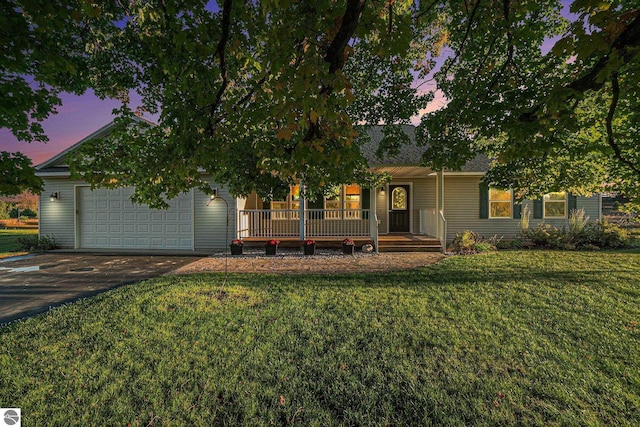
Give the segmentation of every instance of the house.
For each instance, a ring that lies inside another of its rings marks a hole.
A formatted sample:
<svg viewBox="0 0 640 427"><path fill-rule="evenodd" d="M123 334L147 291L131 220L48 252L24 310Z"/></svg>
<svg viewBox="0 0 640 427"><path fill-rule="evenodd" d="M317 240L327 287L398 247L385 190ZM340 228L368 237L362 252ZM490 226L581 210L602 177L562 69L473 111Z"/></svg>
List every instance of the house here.
<svg viewBox="0 0 640 427"><path fill-rule="evenodd" d="M86 182L70 179L70 172L65 160L68 153L87 140L104 137L113 126L112 122L68 149L36 167L36 173L44 180L45 188L40 200L40 234L54 237L60 247L74 249L209 251L225 248L233 238L261 241L271 238L301 240L312 238L338 241L345 237L373 241L377 247L395 236L432 245L434 241L442 247L451 242L457 233L468 229L485 236L513 237L519 232L520 217L525 205L532 214L530 221L532 227L542 222L557 226L567 225L571 209L583 209L591 219L601 219L601 198L599 194L589 197L575 196L565 193L551 193L540 200L515 203L512 191L483 187L480 181L490 165L488 159L479 157L467 163L461 171L437 171L419 165L422 149L414 144L405 145L397 156L377 159L374 154L382 136L380 127L370 129L371 142L362 147L363 153L374 171L390 173L392 182L378 188L363 188L355 184L341 186L323 199L308 202L302 199L299 185L294 186L285 200L263 201L255 193L246 198L234 198L220 185L217 190L220 200L214 200L198 190L193 190L169 201L169 209L157 210L130 202L131 188L91 190ZM415 129L407 124L403 129L413 142Z"/></svg>

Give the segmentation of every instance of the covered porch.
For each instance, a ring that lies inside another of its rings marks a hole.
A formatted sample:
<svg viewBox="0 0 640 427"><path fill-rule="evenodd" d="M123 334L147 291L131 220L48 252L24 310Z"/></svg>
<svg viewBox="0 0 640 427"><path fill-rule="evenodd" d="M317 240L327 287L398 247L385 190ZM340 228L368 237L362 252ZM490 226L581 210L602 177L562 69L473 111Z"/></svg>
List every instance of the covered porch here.
<svg viewBox="0 0 640 427"><path fill-rule="evenodd" d="M403 176L379 188L361 188L355 185L345 185L336 197L311 202L304 199L298 185L292 188L287 200L266 203L253 194L236 210L237 237L249 244L261 244L270 239L280 240L283 246L300 246L304 240L313 239L318 245L327 247L339 245L345 237L352 238L358 247L370 242L377 251L392 250L403 251L442 250L445 246L446 224L441 205L443 199L442 172L427 171L423 168L412 167L403 172L413 172L414 176ZM401 208L405 210L405 230L392 228L394 221ZM401 199L406 206L396 206L394 200L396 188L403 193Z"/></svg>

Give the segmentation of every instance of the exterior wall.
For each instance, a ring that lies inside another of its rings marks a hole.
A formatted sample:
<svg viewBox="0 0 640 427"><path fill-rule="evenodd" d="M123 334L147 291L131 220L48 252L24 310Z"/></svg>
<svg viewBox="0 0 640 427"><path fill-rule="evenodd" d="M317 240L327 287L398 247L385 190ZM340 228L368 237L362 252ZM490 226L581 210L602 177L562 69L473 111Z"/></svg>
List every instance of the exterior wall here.
<svg viewBox="0 0 640 427"><path fill-rule="evenodd" d="M480 176L463 176L445 175L444 182L444 215L447 221L447 242L451 242L455 236L456 232L473 231L484 237L490 237L495 235L499 237L510 238L515 237L519 231L520 219L479 219ZM589 197L578 196L576 209L584 208L586 214L593 220L600 218L600 194ZM559 227L568 226L568 219L533 219L533 201L525 201L522 206L528 205L530 214L530 227L536 227L540 224L544 223Z"/></svg>
<svg viewBox="0 0 640 427"><path fill-rule="evenodd" d="M436 207L436 176L431 176L423 178L394 178L391 184L411 184L411 192L410 197L412 221L411 225L413 234L419 234L420 230L420 210ZM376 212L379 224L379 234L388 234L388 220L389 202L388 198L390 195L385 185L385 193L383 196L379 190L376 191Z"/></svg>
<svg viewBox="0 0 640 427"><path fill-rule="evenodd" d="M60 247L66 249L76 249L76 186L88 186L84 181L64 178L44 178L44 190L40 197L39 235L53 237ZM220 200L211 201L209 196L197 190L194 190L194 251L205 251L225 248L235 236L236 225L236 199L232 197L222 188L218 194L229 203L229 222L228 235L225 235L226 215L226 204ZM59 199L54 202L49 201L49 195L54 192L59 192Z"/></svg>
<svg viewBox="0 0 640 427"><path fill-rule="evenodd" d="M40 208L39 223L39 236L52 236L59 246L63 248L71 249L75 248L75 225L76 195L75 186L85 184L83 181L70 180L65 178L58 179L48 178L44 180L44 189L40 197L39 204ZM52 203L48 197L54 192L58 192L60 198Z"/></svg>
<svg viewBox="0 0 640 427"><path fill-rule="evenodd" d="M227 202L228 206L221 200L216 199L211 201L209 196L195 189L194 200L194 249L198 251L206 251L220 249L225 249L235 237L237 211L236 200L223 188L218 187L219 191L218 196ZM228 210L228 230L225 234L225 229L227 221L227 208ZM216 184L210 184L215 188Z"/></svg>

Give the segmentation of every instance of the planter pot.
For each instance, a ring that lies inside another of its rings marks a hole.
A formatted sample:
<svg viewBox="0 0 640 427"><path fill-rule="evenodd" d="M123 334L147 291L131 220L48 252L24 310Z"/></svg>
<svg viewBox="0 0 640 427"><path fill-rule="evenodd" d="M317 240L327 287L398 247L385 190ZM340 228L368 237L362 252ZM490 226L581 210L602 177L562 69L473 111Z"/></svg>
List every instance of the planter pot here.
<svg viewBox="0 0 640 427"><path fill-rule="evenodd" d="M355 245L351 244L352 245L342 244L342 246L343 254L348 255L353 255L354 253Z"/></svg>
<svg viewBox="0 0 640 427"><path fill-rule="evenodd" d="M230 247L231 251L231 255L242 255L243 253L243 245L231 244Z"/></svg>
<svg viewBox="0 0 640 427"><path fill-rule="evenodd" d="M277 253L277 251L278 245L265 245L265 251L266 255L276 255Z"/></svg>
<svg viewBox="0 0 640 427"><path fill-rule="evenodd" d="M314 255L315 253L316 244L314 243L315 244L305 245L304 246L304 254L307 255Z"/></svg>

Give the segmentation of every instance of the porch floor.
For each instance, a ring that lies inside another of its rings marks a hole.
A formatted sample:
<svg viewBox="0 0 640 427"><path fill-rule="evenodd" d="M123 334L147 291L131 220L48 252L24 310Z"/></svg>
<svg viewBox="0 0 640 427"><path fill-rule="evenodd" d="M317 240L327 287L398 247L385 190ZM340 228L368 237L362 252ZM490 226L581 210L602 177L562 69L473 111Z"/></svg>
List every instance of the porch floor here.
<svg viewBox="0 0 640 427"><path fill-rule="evenodd" d="M379 252L440 252L442 247L438 239L432 236L400 233L402 234L395 234L382 235L378 236ZM340 248L343 237L319 237L315 238L317 248ZM293 248L302 247L303 242L298 238L277 238L280 242L280 247ZM245 245L249 247L260 247L264 245L266 238L261 237L259 238L244 238ZM372 240L368 238L353 238L356 248L360 248L366 244L373 244Z"/></svg>

